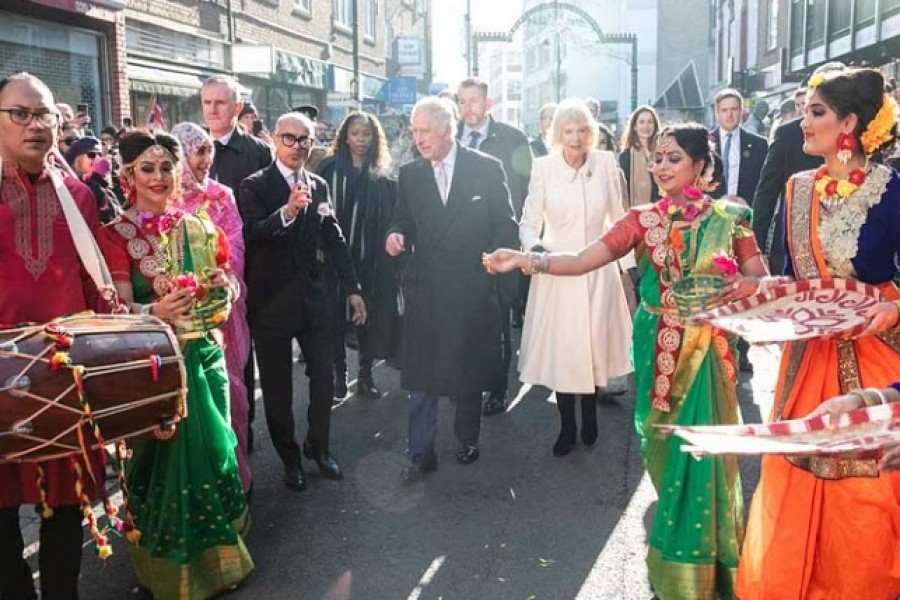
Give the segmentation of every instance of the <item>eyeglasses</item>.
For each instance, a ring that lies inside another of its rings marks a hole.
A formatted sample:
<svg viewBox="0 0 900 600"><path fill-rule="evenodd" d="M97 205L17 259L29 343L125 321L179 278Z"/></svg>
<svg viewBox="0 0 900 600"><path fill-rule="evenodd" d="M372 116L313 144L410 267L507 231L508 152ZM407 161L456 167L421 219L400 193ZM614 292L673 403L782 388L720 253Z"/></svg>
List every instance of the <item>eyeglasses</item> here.
<svg viewBox="0 0 900 600"><path fill-rule="evenodd" d="M94 151L90 151L85 153L86 156L90 159L95 159L101 156L101 152Z"/></svg>
<svg viewBox="0 0 900 600"><path fill-rule="evenodd" d="M0 109L0 112L8 113L10 120L15 124L25 126L30 125L35 118L42 126L53 126L57 124L58 114L53 112L47 111L34 112L28 109L19 108Z"/></svg>
<svg viewBox="0 0 900 600"><path fill-rule="evenodd" d="M299 144L299 147L303 149L309 149L312 145L313 142L308 135L298 136L289 133L279 134L279 136L285 146L292 147Z"/></svg>

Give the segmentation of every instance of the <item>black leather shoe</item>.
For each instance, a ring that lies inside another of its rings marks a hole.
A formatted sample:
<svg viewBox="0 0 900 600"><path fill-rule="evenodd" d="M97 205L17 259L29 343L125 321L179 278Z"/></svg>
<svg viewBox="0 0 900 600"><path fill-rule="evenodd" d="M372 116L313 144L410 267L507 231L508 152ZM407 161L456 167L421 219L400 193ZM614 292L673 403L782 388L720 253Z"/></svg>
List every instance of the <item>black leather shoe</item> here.
<svg viewBox="0 0 900 600"><path fill-rule="evenodd" d="M297 466L298 467L285 467L284 480L285 486L292 490L301 491L306 488L306 479L301 467Z"/></svg>
<svg viewBox="0 0 900 600"><path fill-rule="evenodd" d="M345 376L336 375L334 379L334 384L333 395L334 399L342 400L346 398L348 394L348 390L347 381Z"/></svg>
<svg viewBox="0 0 900 600"><path fill-rule="evenodd" d="M437 460L436 455L432 453L422 455L417 455L412 457L410 464L404 467L401 473L401 479L405 482L410 483L420 481L429 473L437 470Z"/></svg>
<svg viewBox="0 0 900 600"><path fill-rule="evenodd" d="M480 454L478 446L473 444L463 444L456 453L456 460L461 464L467 465L473 463L478 460Z"/></svg>
<svg viewBox="0 0 900 600"><path fill-rule="evenodd" d="M491 416L500 414L506 411L505 402L506 392L491 392L483 408L483 416Z"/></svg>
<svg viewBox="0 0 900 600"><path fill-rule="evenodd" d="M342 479L343 475L342 470L338 462L327 452L322 452L318 453L314 452L311 445L304 443L303 448L303 455L307 458L316 462L318 466L321 475L327 479L336 480Z"/></svg>
<svg viewBox="0 0 900 600"><path fill-rule="evenodd" d="M361 373L358 378L357 383L357 394L360 396L376 399L381 398L381 391L375 385L371 374L366 375Z"/></svg>

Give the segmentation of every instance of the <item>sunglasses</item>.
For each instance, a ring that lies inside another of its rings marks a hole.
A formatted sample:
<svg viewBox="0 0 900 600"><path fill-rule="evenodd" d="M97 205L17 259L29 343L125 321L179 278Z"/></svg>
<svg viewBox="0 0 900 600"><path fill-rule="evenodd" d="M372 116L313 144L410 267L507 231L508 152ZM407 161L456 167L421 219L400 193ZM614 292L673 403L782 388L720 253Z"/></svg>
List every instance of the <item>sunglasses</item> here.
<svg viewBox="0 0 900 600"><path fill-rule="evenodd" d="M94 151L90 151L85 153L86 156L91 159L95 159L101 156L103 154L100 152Z"/></svg>

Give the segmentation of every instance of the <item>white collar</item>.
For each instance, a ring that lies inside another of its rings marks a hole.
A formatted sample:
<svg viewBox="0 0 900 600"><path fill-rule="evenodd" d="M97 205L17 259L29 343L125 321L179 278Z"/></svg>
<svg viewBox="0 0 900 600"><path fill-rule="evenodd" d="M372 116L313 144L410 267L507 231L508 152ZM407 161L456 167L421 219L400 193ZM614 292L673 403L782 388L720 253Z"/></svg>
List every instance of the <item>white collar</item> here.
<svg viewBox="0 0 900 600"><path fill-rule="evenodd" d="M222 144L227 146L230 140L234 135L234 128L232 128L232 130L226 135L216 140Z"/></svg>
<svg viewBox="0 0 900 600"><path fill-rule="evenodd" d="M729 133L732 135L733 143L740 141L740 135L741 127L739 126L730 132L726 132L723 128L719 127L720 139L720 143L724 143L726 137Z"/></svg>
<svg viewBox="0 0 900 600"><path fill-rule="evenodd" d="M292 181L295 174L299 176L304 180L306 180L305 172L302 166L299 171L295 171L291 169L285 165L277 158L275 162L279 171L286 180L290 182Z"/></svg>
<svg viewBox="0 0 900 600"><path fill-rule="evenodd" d="M455 165L455 161L457 156L457 142L454 142L450 150L444 158L440 161L430 161L433 169L441 162L444 166L445 170L452 170Z"/></svg>

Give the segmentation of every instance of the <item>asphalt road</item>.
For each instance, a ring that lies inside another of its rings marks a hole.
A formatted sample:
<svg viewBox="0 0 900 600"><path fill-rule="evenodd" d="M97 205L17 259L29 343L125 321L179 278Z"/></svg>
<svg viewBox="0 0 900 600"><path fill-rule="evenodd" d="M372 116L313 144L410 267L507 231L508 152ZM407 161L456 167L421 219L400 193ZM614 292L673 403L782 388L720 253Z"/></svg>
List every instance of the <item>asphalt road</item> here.
<svg viewBox="0 0 900 600"><path fill-rule="evenodd" d="M281 485L281 465L268 439L261 408L255 428L257 440L252 462L255 486L252 508L253 527L246 541L257 567L254 574L227 599L316 600L648 600L651 596L644 563L646 533L655 504L655 494L642 470L632 420L633 398L629 393L599 407L600 437L592 449L579 445L568 457L555 458L550 451L558 431L558 416L549 391L542 388L513 389L516 397L507 413L484 419L480 461L466 467L455 463L451 405L442 400L438 424L438 470L419 484L402 484L398 475L405 462L406 403L397 372L383 364L376 368L375 379L386 395L377 400L352 397L334 408L332 423L332 449L346 470L343 482L321 479L312 463L304 463L310 480L305 492L292 492ZM140 598L123 542L114 540L115 552L104 569L87 548L82 569L81 596L93 600ZM777 349L753 348L750 355L756 369L754 376L741 375L740 400L745 422L757 422L768 413L777 370ZM747 503L758 478L758 460L741 463ZM301 437L305 428L307 388L304 380L295 407ZM30 558L36 569L36 525L25 509ZM302 365L295 365L295 382L303 381Z"/></svg>

